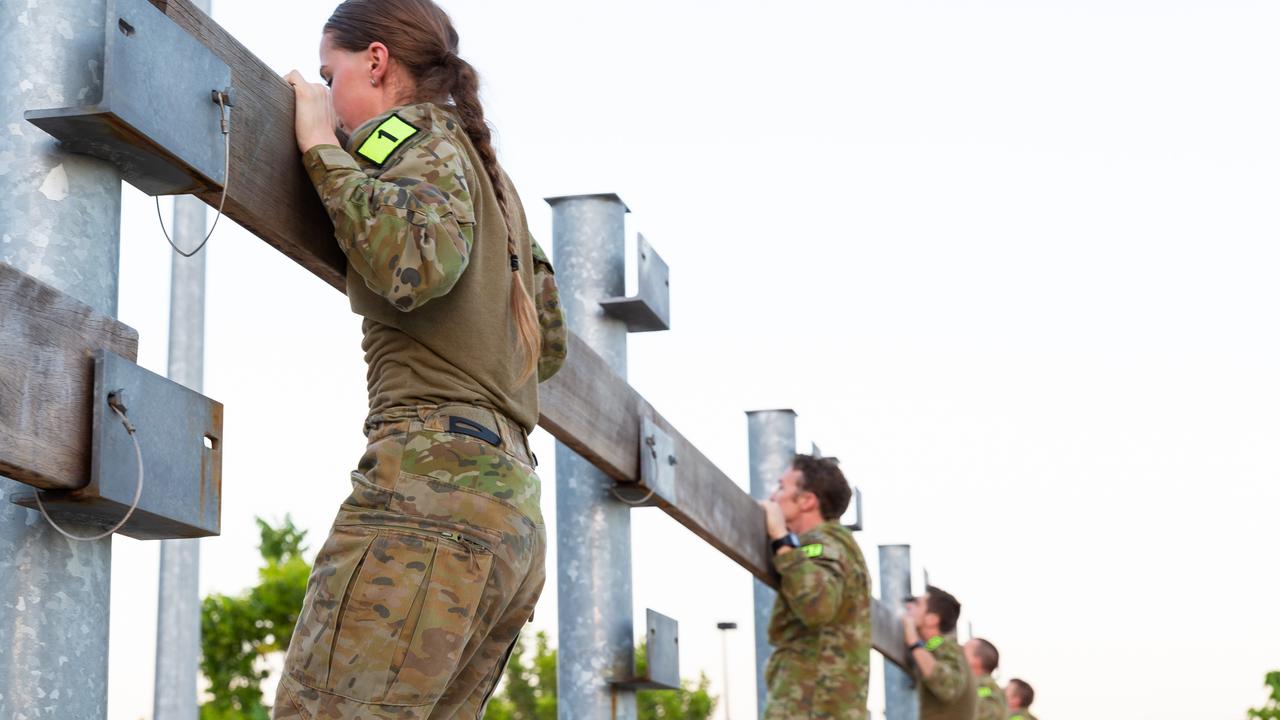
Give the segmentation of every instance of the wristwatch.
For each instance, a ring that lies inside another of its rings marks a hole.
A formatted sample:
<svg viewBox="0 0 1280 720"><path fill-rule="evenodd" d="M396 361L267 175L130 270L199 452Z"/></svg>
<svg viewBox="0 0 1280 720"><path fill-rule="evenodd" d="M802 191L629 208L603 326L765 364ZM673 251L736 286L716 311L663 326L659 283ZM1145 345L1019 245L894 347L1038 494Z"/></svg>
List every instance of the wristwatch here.
<svg viewBox="0 0 1280 720"><path fill-rule="evenodd" d="M908 653L913 652L916 648L924 649L928 648L923 640L918 639L916 642L908 646Z"/></svg>
<svg viewBox="0 0 1280 720"><path fill-rule="evenodd" d="M800 545L798 537L793 533L787 533L787 534L771 542L771 551L776 554L781 547L788 546L797 549Z"/></svg>

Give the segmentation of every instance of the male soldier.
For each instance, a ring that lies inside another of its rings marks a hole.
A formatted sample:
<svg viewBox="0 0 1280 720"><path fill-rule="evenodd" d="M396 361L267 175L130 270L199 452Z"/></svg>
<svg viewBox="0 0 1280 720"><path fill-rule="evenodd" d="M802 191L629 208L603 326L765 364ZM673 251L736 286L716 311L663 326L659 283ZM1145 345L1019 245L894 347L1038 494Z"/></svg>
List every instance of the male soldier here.
<svg viewBox="0 0 1280 720"><path fill-rule="evenodd" d="M960 612L960 604L951 594L929 585L924 596L908 599L907 612L903 617L904 637L916 669L921 720L976 720L977 695L975 679L954 636L954 631Z"/></svg>
<svg viewBox="0 0 1280 720"><path fill-rule="evenodd" d="M977 709L976 720L1006 720L1007 710L1005 696L991 675L999 665L999 654L994 645L985 639L973 638L966 643L963 648L966 659L972 672L977 679Z"/></svg>
<svg viewBox="0 0 1280 720"><path fill-rule="evenodd" d="M1016 678L1009 681L1005 689L1005 694L1009 713L1008 720L1038 720L1029 710L1035 695L1033 688L1027 682Z"/></svg>
<svg viewBox="0 0 1280 720"><path fill-rule="evenodd" d="M769 640L774 649L766 668L768 696L764 717L768 720L866 720L871 642L869 577L863 556L851 533L838 522L850 502L852 491L834 459L797 455L769 500L760 502L766 513L766 528L772 544L773 562L781 580L769 627Z"/></svg>

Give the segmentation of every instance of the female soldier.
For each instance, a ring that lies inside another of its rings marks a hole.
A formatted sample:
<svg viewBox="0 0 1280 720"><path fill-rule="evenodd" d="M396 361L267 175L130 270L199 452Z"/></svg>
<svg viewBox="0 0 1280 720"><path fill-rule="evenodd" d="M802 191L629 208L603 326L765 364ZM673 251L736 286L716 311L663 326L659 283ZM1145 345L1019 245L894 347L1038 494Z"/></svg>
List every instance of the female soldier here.
<svg viewBox="0 0 1280 720"><path fill-rule="evenodd" d="M353 311L362 316L370 407L367 450L351 477L354 491L341 508L315 563L276 697L275 719L479 718L521 627L530 617L544 582L545 531L540 510L540 484L526 437L538 418L536 382L553 374L564 360L565 338L551 266L529 234L520 200L496 159L477 93L478 75L457 53L459 39L446 14L429 0L346 0L334 12L322 32L320 73L332 90L308 83L295 71L286 76L296 95L296 134L306 169L333 221L337 241L348 258L347 290ZM334 126L350 134L345 150L339 146Z"/></svg>

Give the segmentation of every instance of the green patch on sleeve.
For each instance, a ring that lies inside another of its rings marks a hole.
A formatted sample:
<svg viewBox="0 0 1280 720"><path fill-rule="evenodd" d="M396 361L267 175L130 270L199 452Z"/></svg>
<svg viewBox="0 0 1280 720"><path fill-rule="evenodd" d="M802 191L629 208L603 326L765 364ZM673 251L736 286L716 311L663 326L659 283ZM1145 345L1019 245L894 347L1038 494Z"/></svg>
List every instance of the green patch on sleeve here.
<svg viewBox="0 0 1280 720"><path fill-rule="evenodd" d="M357 150L358 154L379 166L383 165L393 152L418 133L420 130L394 113L374 129Z"/></svg>
<svg viewBox="0 0 1280 720"><path fill-rule="evenodd" d="M814 558L820 557L823 553L823 546L819 543L804 545L801 549L807 557Z"/></svg>
<svg viewBox="0 0 1280 720"><path fill-rule="evenodd" d="M977 689L977 696L980 698L986 698L991 697L992 693L991 688L987 687L981 687Z"/></svg>

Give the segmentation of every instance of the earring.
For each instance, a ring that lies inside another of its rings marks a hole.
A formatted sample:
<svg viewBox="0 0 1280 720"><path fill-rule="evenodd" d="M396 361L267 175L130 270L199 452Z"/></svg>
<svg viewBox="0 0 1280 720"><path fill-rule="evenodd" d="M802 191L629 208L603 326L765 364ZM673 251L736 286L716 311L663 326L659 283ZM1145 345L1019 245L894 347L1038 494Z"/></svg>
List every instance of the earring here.
<svg viewBox="0 0 1280 720"><path fill-rule="evenodd" d="M377 81L371 77L370 82L371 86L376 87L377 85Z"/></svg>

